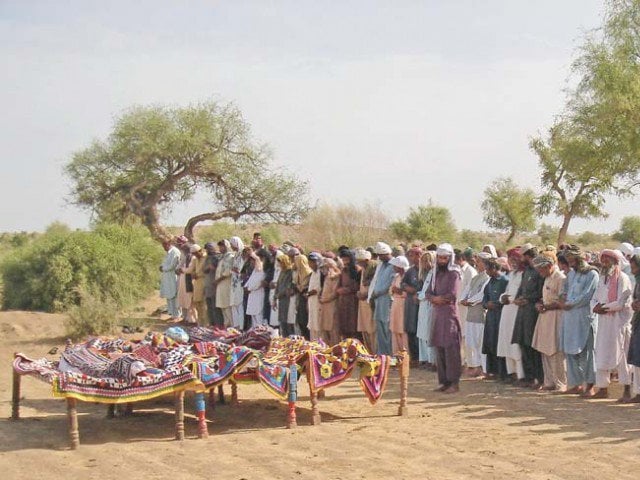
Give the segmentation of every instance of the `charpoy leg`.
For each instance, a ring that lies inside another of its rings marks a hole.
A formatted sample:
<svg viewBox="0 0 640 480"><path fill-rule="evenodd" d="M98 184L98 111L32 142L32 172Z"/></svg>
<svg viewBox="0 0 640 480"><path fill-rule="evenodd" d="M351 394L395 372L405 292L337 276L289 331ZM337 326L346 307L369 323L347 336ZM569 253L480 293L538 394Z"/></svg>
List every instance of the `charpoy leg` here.
<svg viewBox="0 0 640 480"><path fill-rule="evenodd" d="M297 394L297 365L293 360L289 360L289 387L288 404L287 423L286 427L289 429L293 428L297 426L296 408Z"/></svg>
<svg viewBox="0 0 640 480"><path fill-rule="evenodd" d="M398 416L407 416L408 414L407 400L408 392L408 382L410 370L410 364L408 352L404 351L402 353L402 363L399 368L400 378L400 404L398 410Z"/></svg>
<svg viewBox="0 0 640 480"><path fill-rule="evenodd" d="M18 420L20 417L20 408L21 386L21 377L14 369L13 373L12 396L12 420Z"/></svg>
<svg viewBox="0 0 640 480"><path fill-rule="evenodd" d="M185 433L184 432L184 391L176 392L174 401L175 415L176 432L175 436L176 440L184 440Z"/></svg>
<svg viewBox="0 0 640 480"><path fill-rule="evenodd" d="M196 414L198 421L198 437L202 439L203 438L208 438L208 429L206 421L206 407L205 396L204 392L195 392L195 402Z"/></svg>
<svg viewBox="0 0 640 480"><path fill-rule="evenodd" d="M77 413L77 403L76 399L72 398L67 398L67 405L68 425L70 440L70 448L76 450L79 446L79 433Z"/></svg>

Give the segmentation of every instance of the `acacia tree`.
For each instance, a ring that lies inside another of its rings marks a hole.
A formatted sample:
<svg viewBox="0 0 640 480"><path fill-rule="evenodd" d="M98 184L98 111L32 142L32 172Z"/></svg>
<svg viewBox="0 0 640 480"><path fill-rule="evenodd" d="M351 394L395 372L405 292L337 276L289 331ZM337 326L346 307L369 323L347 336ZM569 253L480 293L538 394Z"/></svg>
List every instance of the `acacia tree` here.
<svg viewBox="0 0 640 480"><path fill-rule="evenodd" d="M212 208L187 219L184 234L193 239L193 229L201 221L228 218L235 220L242 218L258 221L295 222L308 211L307 183L285 172L276 171L271 164L269 150L263 145L258 145L251 139L249 126L235 106L207 102L181 108L158 106L132 108L117 118L111 133L105 141L95 141L88 148L74 153L64 171L72 181L71 202L89 209L100 220L123 222L133 217L139 219L157 239L167 233L161 222L161 214L177 203L191 199L199 191L207 192Z"/></svg>
<svg viewBox="0 0 640 480"><path fill-rule="evenodd" d="M508 231L509 235L506 242L507 244L514 238L517 233L524 233L533 231L536 227L536 195L532 189L520 189L511 178L497 178L485 189L484 198L481 205L484 215L483 220L489 227L497 230Z"/></svg>
<svg viewBox="0 0 640 480"><path fill-rule="evenodd" d="M426 205L420 205L415 208L411 208L409 213L405 220L399 220L390 224L389 227L396 237L402 240L409 241L415 240L430 241L451 241L456 234L456 228L449 210L445 207L434 205L431 201Z"/></svg>

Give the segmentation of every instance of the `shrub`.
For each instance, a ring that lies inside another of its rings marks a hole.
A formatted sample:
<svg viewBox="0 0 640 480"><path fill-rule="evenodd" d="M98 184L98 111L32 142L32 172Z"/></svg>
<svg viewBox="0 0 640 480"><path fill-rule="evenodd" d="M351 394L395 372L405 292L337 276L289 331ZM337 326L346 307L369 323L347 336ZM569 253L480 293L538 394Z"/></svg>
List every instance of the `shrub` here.
<svg viewBox="0 0 640 480"><path fill-rule="evenodd" d="M117 302L112 298L107 295L103 295L98 292L92 292L81 289L77 291L79 303L70 307L68 311L68 317L65 323L68 336L75 340L84 337L112 333L115 329L117 324L118 306Z"/></svg>
<svg viewBox="0 0 640 480"><path fill-rule="evenodd" d="M1 269L4 286L2 305L4 309L14 309L48 311L61 311L81 303L80 292L97 292L104 298L112 298L118 307L127 306L144 297L157 287L159 275L158 269L162 256L162 251L159 245L151 239L146 230L138 227L124 227L109 225L99 225L95 230L70 232L58 229L44 234L24 247L16 249L2 262Z"/></svg>

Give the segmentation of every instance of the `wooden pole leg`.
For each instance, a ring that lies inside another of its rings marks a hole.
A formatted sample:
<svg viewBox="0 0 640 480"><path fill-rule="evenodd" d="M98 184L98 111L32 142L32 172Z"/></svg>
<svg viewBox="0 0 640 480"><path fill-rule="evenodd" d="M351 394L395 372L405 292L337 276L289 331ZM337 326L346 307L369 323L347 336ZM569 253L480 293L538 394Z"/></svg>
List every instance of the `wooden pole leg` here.
<svg viewBox="0 0 640 480"><path fill-rule="evenodd" d="M318 399L324 399L326 396L326 391L323 389L318 391Z"/></svg>
<svg viewBox="0 0 640 480"><path fill-rule="evenodd" d="M20 408L21 386L21 377L14 369L13 373L12 396L12 420L18 420L20 417Z"/></svg>
<svg viewBox="0 0 640 480"><path fill-rule="evenodd" d="M198 438L203 439L208 437L208 429L206 421L206 411L205 392L197 392L195 395L195 401L196 413L198 421Z"/></svg>
<svg viewBox="0 0 640 480"><path fill-rule="evenodd" d="M290 360L289 363L289 389L288 402L287 419L286 428L290 429L297 427L296 407L297 395L297 367L294 361Z"/></svg>
<svg viewBox="0 0 640 480"><path fill-rule="evenodd" d="M312 425L321 425L321 418L319 410L318 399L318 392L310 391L311 406L312 418Z"/></svg>
<svg viewBox="0 0 640 480"><path fill-rule="evenodd" d="M231 383L231 406L237 406L239 405L238 394L237 383L233 381Z"/></svg>
<svg viewBox="0 0 640 480"><path fill-rule="evenodd" d="M112 419L115 418L116 414L116 404L109 404L107 407L107 417L108 419Z"/></svg>
<svg viewBox="0 0 640 480"><path fill-rule="evenodd" d="M209 390L208 395L208 404L210 408L210 409L214 410L216 405L215 394L215 389L213 388Z"/></svg>
<svg viewBox="0 0 640 480"><path fill-rule="evenodd" d="M184 427L184 391L175 393L174 403L175 411L175 421L176 427L175 440L183 441L185 436Z"/></svg>
<svg viewBox="0 0 640 480"><path fill-rule="evenodd" d="M222 384L221 383L218 387L218 402L222 405L224 405L226 402L224 393L224 389Z"/></svg>
<svg viewBox="0 0 640 480"><path fill-rule="evenodd" d="M79 434L77 411L77 403L76 399L72 398L67 398L67 407L68 423L70 442L70 448L74 450L78 448L80 443Z"/></svg>
<svg viewBox="0 0 640 480"><path fill-rule="evenodd" d="M398 409L398 416L407 416L408 414L407 398L408 394L408 382L410 370L410 365L408 352L405 349L402 353L402 363L399 369L400 377L400 405Z"/></svg>

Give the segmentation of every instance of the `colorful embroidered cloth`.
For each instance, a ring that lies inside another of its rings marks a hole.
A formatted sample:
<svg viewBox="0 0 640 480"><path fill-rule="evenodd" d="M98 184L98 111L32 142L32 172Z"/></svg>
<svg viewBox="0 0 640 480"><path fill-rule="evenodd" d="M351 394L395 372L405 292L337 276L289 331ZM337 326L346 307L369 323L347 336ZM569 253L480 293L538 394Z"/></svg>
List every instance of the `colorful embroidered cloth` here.
<svg viewBox="0 0 640 480"><path fill-rule="evenodd" d="M381 397L385 387L390 366L400 361L398 357L370 355L358 339L348 339L332 347L321 342L310 342L301 337L275 338L271 340L268 349L264 347L266 329L253 329L242 334L234 330L218 330L195 327L189 330L190 344L180 343L160 333L149 333L143 341L134 342L122 339L95 338L80 344L68 345L57 363L46 359L33 360L21 354L15 354L14 369L21 374L34 376L52 384L54 395L104 403L123 403L144 400L184 389L207 390L228 380L259 382L269 391L280 399L287 399L289 392L290 365L296 365L299 380L305 373L312 392L338 385L352 376L354 369L358 368L358 381L372 405ZM254 349L240 343L258 345L261 349Z"/></svg>

